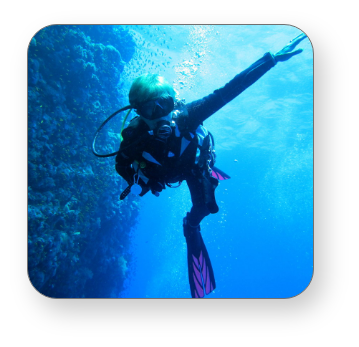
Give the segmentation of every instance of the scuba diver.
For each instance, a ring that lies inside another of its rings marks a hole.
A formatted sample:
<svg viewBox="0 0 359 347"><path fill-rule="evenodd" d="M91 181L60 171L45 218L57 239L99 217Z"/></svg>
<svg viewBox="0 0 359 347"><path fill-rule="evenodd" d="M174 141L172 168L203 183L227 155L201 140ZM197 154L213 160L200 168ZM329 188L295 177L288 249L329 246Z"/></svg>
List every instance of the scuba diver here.
<svg viewBox="0 0 359 347"><path fill-rule="evenodd" d="M156 196L168 186L186 181L190 191L193 206L183 219L183 230L187 245L188 276L192 298L201 298L213 291L217 287L210 259L201 234L200 224L205 216L219 212L215 197L215 190L218 185L218 181L231 178L215 166L214 138L204 126L203 122L254 83L279 62L285 61L302 52L302 49L293 50L307 36L302 33L274 55L269 52L235 77L223 87L203 98L186 104L176 98L176 93L171 85L162 77L156 74L146 74L135 79L130 89L129 96L130 105L114 113L100 126L98 133L109 119L121 111L129 110L123 124L132 108L138 114L121 133L122 140L119 151L108 155L98 155L95 150L96 133L93 145L93 152L99 156L116 155L116 171L127 181L128 186L121 195L120 199L124 199L130 192L143 197L149 190Z"/></svg>

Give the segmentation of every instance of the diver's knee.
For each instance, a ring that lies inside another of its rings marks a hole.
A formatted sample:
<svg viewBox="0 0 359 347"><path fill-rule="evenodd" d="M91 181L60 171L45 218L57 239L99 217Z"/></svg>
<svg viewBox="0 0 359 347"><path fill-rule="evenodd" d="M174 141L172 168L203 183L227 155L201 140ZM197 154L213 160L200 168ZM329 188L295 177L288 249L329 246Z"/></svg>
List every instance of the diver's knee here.
<svg viewBox="0 0 359 347"><path fill-rule="evenodd" d="M184 217L183 222L183 229L184 235L186 238L191 237L189 238L193 237L193 235L198 233L201 230L200 227L199 223L194 225L190 219L190 213L187 213L186 217Z"/></svg>

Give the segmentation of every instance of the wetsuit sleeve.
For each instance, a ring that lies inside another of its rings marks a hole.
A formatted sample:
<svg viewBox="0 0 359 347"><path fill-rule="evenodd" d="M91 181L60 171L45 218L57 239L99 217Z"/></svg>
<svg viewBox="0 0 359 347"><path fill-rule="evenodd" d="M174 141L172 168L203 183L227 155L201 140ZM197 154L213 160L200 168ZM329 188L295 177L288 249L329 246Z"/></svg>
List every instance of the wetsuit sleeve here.
<svg viewBox="0 0 359 347"><path fill-rule="evenodd" d="M116 164L115 168L119 175L123 177L129 184L133 182L133 177L135 172L131 165L134 162L135 158L134 146L131 146L131 135L130 137L126 128L122 133L123 137L120 147L120 151L116 157Z"/></svg>
<svg viewBox="0 0 359 347"><path fill-rule="evenodd" d="M116 164L115 168L119 175L123 177L127 182L130 186L134 183L134 179L135 171L131 165L135 160L136 155L138 154L138 150L143 150L142 146L136 142L132 141L126 135L125 129L123 133L123 140L120 146L120 151L116 157ZM154 191L161 192L165 188L163 183L162 185L156 181L150 180L146 183L140 178L138 182L142 189L140 196L144 195L151 190L156 190Z"/></svg>
<svg viewBox="0 0 359 347"><path fill-rule="evenodd" d="M196 129L203 121L212 115L232 100L255 82L273 67L274 67L276 63L271 53L266 53L262 58L258 60L249 67L236 76L228 83L223 87L214 91L213 93L199 100L187 104L189 119L192 129Z"/></svg>

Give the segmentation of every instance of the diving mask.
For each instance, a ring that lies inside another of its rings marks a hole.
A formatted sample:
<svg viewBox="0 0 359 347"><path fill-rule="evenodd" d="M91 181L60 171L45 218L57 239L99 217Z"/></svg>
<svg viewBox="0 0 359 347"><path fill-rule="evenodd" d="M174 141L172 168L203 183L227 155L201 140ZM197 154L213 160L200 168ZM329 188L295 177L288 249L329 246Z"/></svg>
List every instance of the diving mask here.
<svg viewBox="0 0 359 347"><path fill-rule="evenodd" d="M167 116L169 113L173 111L174 107L174 102L173 98L169 95L168 95L152 100L150 100L144 103L137 108L137 113L141 116L149 120L152 120Z"/></svg>

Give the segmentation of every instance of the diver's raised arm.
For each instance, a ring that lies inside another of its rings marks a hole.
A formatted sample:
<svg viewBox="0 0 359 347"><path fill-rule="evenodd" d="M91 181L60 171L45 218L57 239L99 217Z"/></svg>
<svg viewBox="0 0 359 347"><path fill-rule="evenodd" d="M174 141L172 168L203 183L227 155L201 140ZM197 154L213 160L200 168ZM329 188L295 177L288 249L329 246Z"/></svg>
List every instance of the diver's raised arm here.
<svg viewBox="0 0 359 347"><path fill-rule="evenodd" d="M211 94L203 98L187 104L189 117L188 121L191 123L191 128L194 129L206 119L212 115L236 97L253 84L279 62L283 62L300 53L304 50L300 49L293 51L298 44L307 36L302 33L288 43L285 47L275 54L267 53L249 67L237 75L223 87L216 90Z"/></svg>

